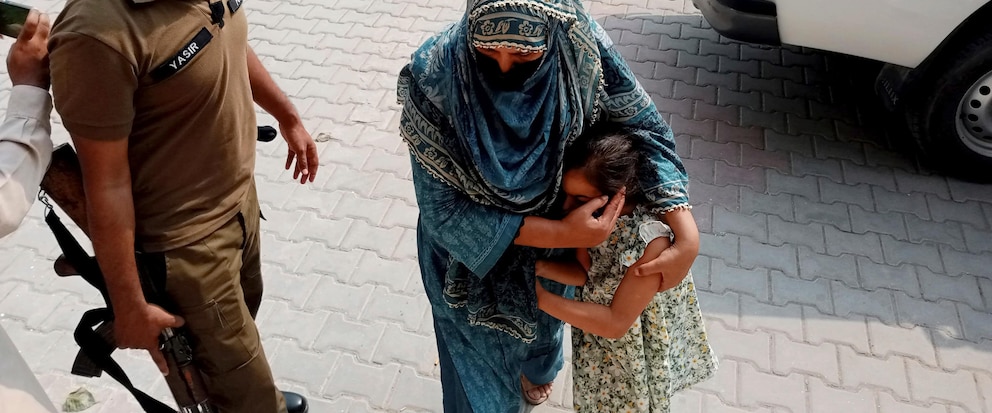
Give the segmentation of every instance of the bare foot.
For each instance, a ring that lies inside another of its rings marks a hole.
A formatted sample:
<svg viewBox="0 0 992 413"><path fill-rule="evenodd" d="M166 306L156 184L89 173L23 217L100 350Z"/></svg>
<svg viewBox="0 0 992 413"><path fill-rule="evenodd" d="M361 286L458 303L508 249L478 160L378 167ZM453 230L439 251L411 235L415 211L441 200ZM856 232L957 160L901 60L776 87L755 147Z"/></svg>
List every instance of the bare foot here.
<svg viewBox="0 0 992 413"><path fill-rule="evenodd" d="M538 405L543 403L548 400L552 392L552 383L548 383L540 385L533 384L523 375L521 375L521 381L524 398L530 405Z"/></svg>

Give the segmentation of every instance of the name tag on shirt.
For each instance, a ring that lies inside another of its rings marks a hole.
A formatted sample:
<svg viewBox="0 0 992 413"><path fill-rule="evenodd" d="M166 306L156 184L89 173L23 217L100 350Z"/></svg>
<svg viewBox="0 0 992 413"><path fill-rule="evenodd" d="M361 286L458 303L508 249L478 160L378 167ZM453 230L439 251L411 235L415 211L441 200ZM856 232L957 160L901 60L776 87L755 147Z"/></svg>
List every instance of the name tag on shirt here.
<svg viewBox="0 0 992 413"><path fill-rule="evenodd" d="M196 36L184 47L165 63L153 70L150 74L155 81L161 81L173 75L178 72L184 67L212 40L213 36L206 27L201 29Z"/></svg>

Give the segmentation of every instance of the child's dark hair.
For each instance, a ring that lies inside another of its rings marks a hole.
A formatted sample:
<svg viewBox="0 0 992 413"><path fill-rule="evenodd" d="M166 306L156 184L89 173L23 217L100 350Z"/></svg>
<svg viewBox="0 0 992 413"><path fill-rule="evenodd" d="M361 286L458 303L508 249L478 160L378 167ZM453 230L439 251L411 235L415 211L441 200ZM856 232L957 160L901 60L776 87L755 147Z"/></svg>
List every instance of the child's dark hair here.
<svg viewBox="0 0 992 413"><path fill-rule="evenodd" d="M642 164L642 153L633 134L630 130L613 126L595 127L578 137L566 151L564 162L565 171L581 168L587 180L603 193L611 197L625 187L627 203L639 204L646 200L638 182L638 172Z"/></svg>

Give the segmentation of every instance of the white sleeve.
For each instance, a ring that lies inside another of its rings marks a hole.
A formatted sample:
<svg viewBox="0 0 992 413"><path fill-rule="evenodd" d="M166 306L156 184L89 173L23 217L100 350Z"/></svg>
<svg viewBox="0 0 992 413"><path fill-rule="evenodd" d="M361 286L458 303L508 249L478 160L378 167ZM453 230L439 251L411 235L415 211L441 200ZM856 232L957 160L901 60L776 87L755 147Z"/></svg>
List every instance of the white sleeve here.
<svg viewBox="0 0 992 413"><path fill-rule="evenodd" d="M660 221L648 221L640 224L639 229L639 235L642 241L647 244L654 240L654 239L663 237L671 239L673 238L673 234L669 226Z"/></svg>
<svg viewBox="0 0 992 413"><path fill-rule="evenodd" d="M12 89L5 118L0 127L0 238L14 231L24 218L37 194L42 179L50 162L53 148L50 119L52 107L51 97L47 90L27 85L16 85Z"/></svg>

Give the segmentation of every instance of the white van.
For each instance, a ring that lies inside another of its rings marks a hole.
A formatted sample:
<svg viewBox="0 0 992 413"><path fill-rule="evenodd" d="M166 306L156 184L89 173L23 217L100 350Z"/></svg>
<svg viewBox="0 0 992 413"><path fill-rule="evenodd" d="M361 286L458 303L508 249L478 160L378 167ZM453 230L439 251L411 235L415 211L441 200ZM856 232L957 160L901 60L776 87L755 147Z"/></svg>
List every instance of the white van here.
<svg viewBox="0 0 992 413"><path fill-rule="evenodd" d="M692 0L714 29L729 38L753 43L795 45L869 58L885 63L875 87L888 108L904 114L919 147L934 167L964 179L992 182L992 0Z"/></svg>

